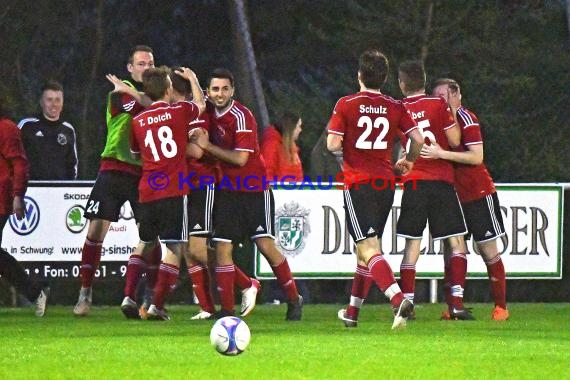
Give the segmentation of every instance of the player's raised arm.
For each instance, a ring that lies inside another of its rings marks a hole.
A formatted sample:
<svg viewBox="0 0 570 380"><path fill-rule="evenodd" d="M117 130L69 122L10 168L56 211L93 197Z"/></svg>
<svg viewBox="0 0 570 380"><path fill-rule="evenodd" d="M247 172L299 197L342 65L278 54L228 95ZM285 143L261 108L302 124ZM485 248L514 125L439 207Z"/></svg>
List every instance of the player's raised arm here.
<svg viewBox="0 0 570 380"><path fill-rule="evenodd" d="M183 66L180 71L178 70L174 72L181 76L190 82L192 91L193 102L197 105L199 109L199 113L201 114L206 110L206 105L203 92L200 86L199 82L195 73L190 69Z"/></svg>
<svg viewBox="0 0 570 380"><path fill-rule="evenodd" d="M107 74L106 79L114 85L114 89L111 91L114 92L124 93L134 98L137 102L145 107L152 103L151 99L142 92L139 92L134 88L128 85L116 76L112 74Z"/></svg>

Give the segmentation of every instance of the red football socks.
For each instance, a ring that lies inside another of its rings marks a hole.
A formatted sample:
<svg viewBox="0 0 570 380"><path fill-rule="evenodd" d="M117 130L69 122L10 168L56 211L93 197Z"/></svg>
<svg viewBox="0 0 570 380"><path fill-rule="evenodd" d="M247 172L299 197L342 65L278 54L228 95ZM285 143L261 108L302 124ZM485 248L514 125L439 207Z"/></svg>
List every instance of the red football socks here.
<svg viewBox="0 0 570 380"><path fill-rule="evenodd" d="M81 283L83 288L87 288L91 287L93 281L94 275L99 265L101 257L102 243L101 241L97 241L86 238L82 251L81 268L80 267Z"/></svg>
<svg viewBox="0 0 570 380"><path fill-rule="evenodd" d="M485 263L487 267L488 275L490 280L491 288L492 295L496 306L506 309L506 276L504 266L500 255L497 255L496 257Z"/></svg>
<svg viewBox="0 0 570 380"><path fill-rule="evenodd" d="M234 265L226 265L224 266L218 266L215 268L216 272L216 276L217 288L220 298L221 307L224 311L234 313L234 303L235 305L234 294L235 270Z"/></svg>
<svg viewBox="0 0 570 380"><path fill-rule="evenodd" d="M392 271L389 265L386 261L380 254L377 254L372 256L368 262L368 268L375 282L379 288L390 300L393 307L398 307L403 300L404 297L395 279Z"/></svg>
<svg viewBox="0 0 570 380"><path fill-rule="evenodd" d="M201 309L210 313L214 313L215 309L213 298L210 292L210 288L209 277L208 271L206 267L200 264L196 264L191 266L188 270L188 276L192 283L192 287L195 294L198 300Z"/></svg>
<svg viewBox="0 0 570 380"><path fill-rule="evenodd" d="M348 317L351 319L356 321L358 318L359 312L362 305L368 294L373 281L373 280L367 266L358 265L353 278L350 301L346 311Z"/></svg>
<svg viewBox="0 0 570 380"><path fill-rule="evenodd" d="M157 281L157 277L159 269L160 264L162 259L162 253L161 244L157 244L150 254L148 258L146 258L146 262L147 266L146 269L147 283L146 287L151 289L154 288Z"/></svg>
<svg viewBox="0 0 570 380"><path fill-rule="evenodd" d="M288 301L292 302L296 302L298 300L299 294L289 266L286 258L283 256L283 261L278 265L271 268L276 277L277 281L283 290Z"/></svg>
<svg viewBox="0 0 570 380"><path fill-rule="evenodd" d="M251 287L251 278L247 275L238 267L234 265L235 273L235 284L238 288L242 290Z"/></svg>
<svg viewBox="0 0 570 380"><path fill-rule="evenodd" d="M125 296L135 300L136 295L136 291L137 285L144 272L146 268L146 264L142 256L133 254L129 258L126 273L126 278L124 292Z"/></svg>
<svg viewBox="0 0 570 380"><path fill-rule="evenodd" d="M178 277L179 269L177 266L165 263L161 263L159 267L158 273L158 277L154 290L153 303L159 310L164 308L165 297L174 289Z"/></svg>
<svg viewBox="0 0 570 380"><path fill-rule="evenodd" d="M403 293L405 297L412 301L414 300L415 288L416 268L414 264L403 264L403 262L400 266L400 286Z"/></svg>
<svg viewBox="0 0 570 380"><path fill-rule="evenodd" d="M455 307L456 309L461 310L464 308L463 303L463 294L466 280L467 264L467 259L465 253L452 253L449 260L449 277L451 288L451 306Z"/></svg>

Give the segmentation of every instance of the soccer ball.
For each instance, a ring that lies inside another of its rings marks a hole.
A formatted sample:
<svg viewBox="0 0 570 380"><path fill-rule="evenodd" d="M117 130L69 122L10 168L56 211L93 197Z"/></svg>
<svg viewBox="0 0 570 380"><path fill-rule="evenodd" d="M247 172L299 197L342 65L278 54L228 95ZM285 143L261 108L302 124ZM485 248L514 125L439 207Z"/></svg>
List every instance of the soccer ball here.
<svg viewBox="0 0 570 380"><path fill-rule="evenodd" d="M215 349L220 353L224 355L239 355L245 350L249 343L251 334L249 328L246 323L239 318L230 316L218 319L214 324L210 333L210 340Z"/></svg>

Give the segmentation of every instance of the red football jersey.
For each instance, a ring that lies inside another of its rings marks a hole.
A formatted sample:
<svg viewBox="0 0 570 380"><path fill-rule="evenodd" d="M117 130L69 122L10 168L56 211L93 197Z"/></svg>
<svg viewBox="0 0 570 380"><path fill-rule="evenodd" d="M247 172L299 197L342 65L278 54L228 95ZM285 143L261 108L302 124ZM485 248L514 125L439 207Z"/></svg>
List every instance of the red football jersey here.
<svg viewBox="0 0 570 380"><path fill-rule="evenodd" d="M29 167L22 140L20 131L15 123L6 118L0 117L0 216L5 216L10 215L13 211L13 196L24 196L26 192L29 175Z"/></svg>
<svg viewBox="0 0 570 380"><path fill-rule="evenodd" d="M139 185L139 199L141 203L172 197L188 194L188 189L180 180L180 176L186 176L187 172L186 155L187 134L190 129L190 122L199 116L199 109L194 103L184 101L170 105L165 102L159 101L152 104L144 111L135 116L132 121L131 136L131 152L140 153L143 164L142 168L143 172Z"/></svg>
<svg viewBox="0 0 570 380"><path fill-rule="evenodd" d="M393 143L398 129L406 134L418 127L409 112L404 106L402 102L377 92L365 91L340 98L336 104L328 126L328 132L334 134L343 136L343 150L344 170L347 175L356 176L363 179L368 178L393 178L393 166L391 160Z"/></svg>
<svg viewBox="0 0 570 380"><path fill-rule="evenodd" d="M219 184L219 188L223 190L238 191L261 191L265 190L263 180L267 170L261 157L257 134L257 124L253 115L250 110L236 100L232 100L231 105L222 113L220 113L212 107L208 107L211 111L210 141L216 145L223 149L249 152L249 156L246 164L242 167L220 160L220 167L222 171L222 178Z"/></svg>
<svg viewBox="0 0 570 380"><path fill-rule="evenodd" d="M214 184L219 182L221 176L221 172L218 160L206 152L205 152L201 159L187 158L188 173L191 175L190 180L193 188L198 189L210 183ZM210 119L206 113L199 118L190 123L190 129L200 128L210 133Z"/></svg>
<svg viewBox="0 0 570 380"><path fill-rule="evenodd" d="M447 103L443 98L424 95L415 95L403 99L403 103L411 113L412 117L417 124L424 137L425 143L431 143L435 142L441 146L445 151L450 149L445 131L455 125L455 121L452 113ZM410 174L414 179L443 181L454 184L454 177L453 165L450 161L442 160L425 159L418 157Z"/></svg>
<svg viewBox="0 0 570 380"><path fill-rule="evenodd" d="M477 165L455 164L455 184L458 195L461 202L466 202L476 200L492 194L496 191L492 178L484 163ZM469 145L483 144L483 141L479 121L474 113L464 107L460 107L457 111L457 120L462 131L461 146L457 149L461 151L466 151Z"/></svg>

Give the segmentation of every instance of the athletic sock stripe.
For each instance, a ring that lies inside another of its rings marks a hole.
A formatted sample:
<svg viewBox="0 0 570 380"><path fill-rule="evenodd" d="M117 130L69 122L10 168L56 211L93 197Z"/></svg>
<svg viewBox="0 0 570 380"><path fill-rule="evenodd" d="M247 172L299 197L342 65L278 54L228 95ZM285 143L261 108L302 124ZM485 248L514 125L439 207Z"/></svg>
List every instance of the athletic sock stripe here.
<svg viewBox="0 0 570 380"><path fill-rule="evenodd" d="M233 265L229 265L225 266L219 266L215 268L215 272L220 273L226 272L230 272L235 271L235 269Z"/></svg>
<svg viewBox="0 0 570 380"><path fill-rule="evenodd" d="M103 242L101 241L91 240L87 238L86 237L85 243L86 245L93 246L102 246Z"/></svg>
<svg viewBox="0 0 570 380"><path fill-rule="evenodd" d="M374 256L369 260L368 267L369 268L370 268L380 261L382 261L385 259L380 255L379 254Z"/></svg>
<svg viewBox="0 0 570 380"><path fill-rule="evenodd" d="M170 273L175 274L177 275L179 271L178 268L175 267L171 265L162 263L159 267L159 271L167 272Z"/></svg>
<svg viewBox="0 0 570 380"><path fill-rule="evenodd" d="M492 265L500 261L502 256L498 255L497 256L488 261L486 261L484 262L488 265Z"/></svg>
<svg viewBox="0 0 570 380"><path fill-rule="evenodd" d="M466 255L463 253L453 253L449 256L452 258L453 257L461 258L465 260L467 260Z"/></svg>
<svg viewBox="0 0 570 380"><path fill-rule="evenodd" d="M207 269L206 267L200 264L196 264L198 265L194 265L189 268L188 269L188 273L190 274L202 271Z"/></svg>
<svg viewBox="0 0 570 380"><path fill-rule="evenodd" d="M146 264L146 262L139 256L131 256L128 261L128 265L136 265L145 266Z"/></svg>

